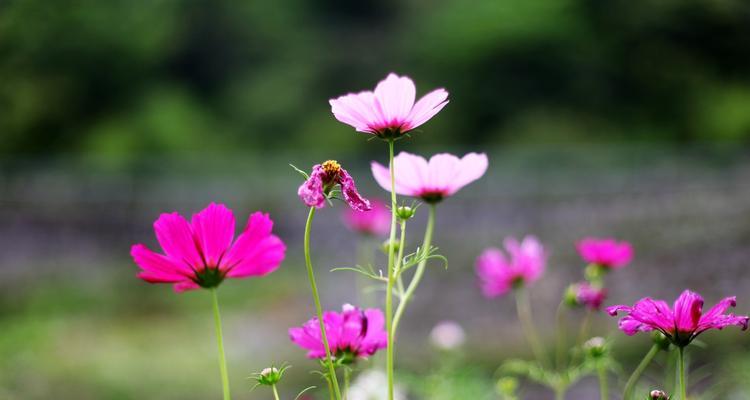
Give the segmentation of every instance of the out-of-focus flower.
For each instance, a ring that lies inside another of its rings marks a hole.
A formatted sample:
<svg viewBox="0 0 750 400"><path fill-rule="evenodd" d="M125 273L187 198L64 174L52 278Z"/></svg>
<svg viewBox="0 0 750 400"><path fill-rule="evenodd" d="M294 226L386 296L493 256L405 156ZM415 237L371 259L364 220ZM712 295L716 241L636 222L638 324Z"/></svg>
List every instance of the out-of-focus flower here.
<svg viewBox="0 0 750 400"><path fill-rule="evenodd" d="M604 288L598 288L585 281L574 284L569 287L567 296L570 304L584 306L592 310L598 310L601 306L606 298L607 294L607 290Z"/></svg>
<svg viewBox="0 0 750 400"><path fill-rule="evenodd" d="M343 214L343 219L346 226L352 231L366 235L381 236L388 234L390 227L391 212L384 203L378 200L370 200L371 209L368 211L360 211L350 208L345 210Z"/></svg>
<svg viewBox="0 0 750 400"><path fill-rule="evenodd" d="M232 211L222 204L211 203L208 207L193 216L190 223L178 213L162 214L154 224L157 239L165 254L155 253L142 244L136 244L131 249L131 256L142 271L136 276L150 283L172 283L177 292L195 289L216 287L226 278L240 278L265 275L276 270L284 258L286 247L280 239L271 233L273 224L268 214L257 212L251 215L243 232L233 242L235 231L235 219Z"/></svg>
<svg viewBox="0 0 750 400"><path fill-rule="evenodd" d="M346 397L350 400L388 400L387 390L388 384L386 374L379 370L370 369L359 374L350 387ZM400 386L396 385L394 389L394 400L405 400L406 398L404 391Z"/></svg>
<svg viewBox="0 0 750 400"><path fill-rule="evenodd" d="M352 209L359 211L368 211L371 207L370 202L359 194L353 179L346 170L341 167L339 163L334 160L329 160L323 163L315 165L309 177L298 189L298 194L301 199L307 206L312 207L321 208L325 206L327 195L334 189L336 185L340 186L344 199Z"/></svg>
<svg viewBox="0 0 750 400"><path fill-rule="evenodd" d="M332 112L337 120L354 127L357 131L375 135L382 138L397 138L425 123L441 110L448 102L448 92L441 88L428 93L415 103L416 89L414 83L410 78L390 73L383 81L379 82L374 91L365 91L344 95L329 101Z"/></svg>
<svg viewBox="0 0 750 400"><path fill-rule="evenodd" d="M491 248L484 251L476 261L476 268L483 294L490 298L506 294L513 288L530 285L541 277L544 271L547 257L544 249L540 242L533 236L526 236L520 244L515 238L506 238L504 243L508 258L501 249Z"/></svg>
<svg viewBox="0 0 750 400"><path fill-rule="evenodd" d="M650 396L646 399L649 400L670 400L671 398L666 392L659 390L652 390L649 395Z"/></svg>
<svg viewBox="0 0 750 400"><path fill-rule="evenodd" d="M603 268L612 269L618 269L624 267L632 260L633 254L633 249L630 243L623 241L619 242L614 239L608 238L603 239L595 238L583 238L577 245L577 249L581 257L588 263L597 265Z"/></svg>
<svg viewBox="0 0 750 400"><path fill-rule="evenodd" d="M254 374L249 378L256 380L258 385L272 386L278 384L282 378L285 371L290 367L287 366L281 367L283 368L269 367L264 369L259 373Z"/></svg>
<svg viewBox="0 0 750 400"><path fill-rule="evenodd" d="M333 358L344 363L350 363L359 358L366 358L387 346L387 334L384 327L384 314L378 309L370 309L362 310L349 304L344 304L341 313L330 311L324 312L323 319L329 344ZM308 350L307 357L312 358L325 358L325 348L321 336L320 326L317 317L311 319L302 326L288 329L291 341L303 348Z"/></svg>
<svg viewBox="0 0 750 400"><path fill-rule="evenodd" d="M672 343L680 347L686 346L701 333L710 329L722 329L728 326L739 326L745 331L748 327L748 316L737 316L733 314L724 314L728 309L736 306L736 297L729 297L725 298L707 312L703 314L703 297L689 290L685 290L674 303L672 309L664 300L655 300L647 297L640 300L632 306L618 305L606 308L609 314L615 316L621 312L626 314L619 320L619 328L628 335L633 335L638 332L659 331L669 338Z"/></svg>
<svg viewBox="0 0 750 400"><path fill-rule="evenodd" d="M583 349L588 356L594 359L598 359L605 355L608 349L607 343L605 339L601 337L593 337L585 342L583 345Z"/></svg>
<svg viewBox="0 0 750 400"><path fill-rule="evenodd" d="M395 190L397 194L419 198L430 203L434 203L454 194L463 187L478 179L487 171L488 161L486 154L470 153L461 158L450 154L444 153L433 155L429 161L422 157L402 151L394 158L395 172ZM386 190L391 191L390 168L372 161L371 168L374 177L380 186Z"/></svg>
<svg viewBox="0 0 750 400"><path fill-rule="evenodd" d="M448 351L457 349L463 345L466 337L464 329L456 321L442 321L433 328L430 334L430 339L432 344L439 349Z"/></svg>

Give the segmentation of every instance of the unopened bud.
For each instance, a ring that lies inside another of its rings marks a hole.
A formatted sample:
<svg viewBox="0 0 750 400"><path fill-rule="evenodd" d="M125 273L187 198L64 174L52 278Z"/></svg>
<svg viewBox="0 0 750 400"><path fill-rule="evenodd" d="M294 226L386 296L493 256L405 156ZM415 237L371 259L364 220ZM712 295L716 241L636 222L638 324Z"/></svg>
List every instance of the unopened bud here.
<svg viewBox="0 0 750 400"><path fill-rule="evenodd" d="M415 215L416 209L408 206L401 206L396 208L396 214L399 219L403 221L407 220L411 218Z"/></svg>
<svg viewBox="0 0 750 400"><path fill-rule="evenodd" d="M659 390L652 390L647 398L647 400L669 400L672 398L663 391Z"/></svg>
<svg viewBox="0 0 750 400"><path fill-rule="evenodd" d="M275 367L270 367L264 369L259 373L254 376L258 383L262 385L272 386L277 384L281 379L285 368L279 369Z"/></svg>
<svg viewBox="0 0 750 400"><path fill-rule="evenodd" d="M382 245L381 247L382 251L386 254L389 254L390 249L391 251L391 246L389 245L390 241L389 240L385 240ZM399 250L399 242L395 240L392 243L392 245L394 253L397 253Z"/></svg>
<svg viewBox="0 0 750 400"><path fill-rule="evenodd" d="M607 344L605 339L601 337L593 337L587 341L583 344L583 348L588 356L595 358L599 358L605 355L607 351Z"/></svg>
<svg viewBox="0 0 750 400"><path fill-rule="evenodd" d="M578 299L579 284L571 284L566 290L563 299L564 303L570 307L576 307L580 306Z"/></svg>

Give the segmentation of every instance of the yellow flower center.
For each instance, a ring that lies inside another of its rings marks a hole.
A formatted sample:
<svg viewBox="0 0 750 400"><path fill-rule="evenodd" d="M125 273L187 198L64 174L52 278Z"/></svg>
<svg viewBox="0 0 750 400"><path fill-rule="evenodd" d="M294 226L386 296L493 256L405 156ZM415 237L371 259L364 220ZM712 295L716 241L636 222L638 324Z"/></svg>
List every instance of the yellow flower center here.
<svg viewBox="0 0 750 400"><path fill-rule="evenodd" d="M340 165L337 161L333 160L327 160L329 161L325 161L322 165L323 170L330 176L336 176L336 174L338 174L341 169Z"/></svg>

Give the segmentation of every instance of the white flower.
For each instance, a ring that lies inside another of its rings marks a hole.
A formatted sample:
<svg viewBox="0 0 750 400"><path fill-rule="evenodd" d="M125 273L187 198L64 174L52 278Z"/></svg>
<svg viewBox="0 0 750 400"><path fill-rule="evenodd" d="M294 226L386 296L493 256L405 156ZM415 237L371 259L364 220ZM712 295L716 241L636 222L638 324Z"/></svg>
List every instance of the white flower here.
<svg viewBox="0 0 750 400"><path fill-rule="evenodd" d="M359 374L349 389L347 397L350 400L387 400L387 375L383 372L379 370L367 370ZM396 386L394 392L394 400L407 400L404 392L400 387Z"/></svg>
<svg viewBox="0 0 750 400"><path fill-rule="evenodd" d="M433 345L442 350L453 350L462 346L465 341L465 333L462 327L457 323L453 321L443 321L436 325L431 332L430 339Z"/></svg>

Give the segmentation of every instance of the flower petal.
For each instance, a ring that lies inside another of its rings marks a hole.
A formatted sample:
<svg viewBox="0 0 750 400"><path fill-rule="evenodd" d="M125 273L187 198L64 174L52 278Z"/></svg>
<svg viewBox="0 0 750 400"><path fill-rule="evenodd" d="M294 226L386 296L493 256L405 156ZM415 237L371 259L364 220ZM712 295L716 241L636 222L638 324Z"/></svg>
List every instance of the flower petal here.
<svg viewBox="0 0 750 400"><path fill-rule="evenodd" d="M675 302L673 309L675 326L679 332L694 332L698 327L701 317L703 304L704 302L701 296L689 290L685 290L678 298Z"/></svg>
<svg viewBox="0 0 750 400"><path fill-rule="evenodd" d="M238 278L253 276L261 276L271 273L277 269L285 257L286 245L276 236L271 234L273 223L268 214L260 212L255 212L249 218L245 229L223 259L220 268L227 272L227 277Z"/></svg>
<svg viewBox="0 0 750 400"><path fill-rule="evenodd" d="M309 177L298 189L298 195L303 202L305 204L310 207L323 208L326 200L323 191L323 179L325 172L320 164L313 166L313 170Z"/></svg>
<svg viewBox="0 0 750 400"><path fill-rule="evenodd" d="M408 126L403 130L409 130L417 128L429 120L443 108L449 102L447 101L448 93L445 89L439 88L427 94L417 101L407 118L408 122Z"/></svg>
<svg viewBox="0 0 750 400"><path fill-rule="evenodd" d="M414 105L416 90L415 86L412 80L406 76L400 77L391 72L384 81L379 82L374 91L375 97L381 107L384 119L387 124L400 124L406 121Z"/></svg>
<svg viewBox="0 0 750 400"><path fill-rule="evenodd" d="M172 213L162 214L154 224L157 239L168 257L176 261L182 262L191 268L197 270L201 270L205 267L205 263L198 250L192 230L190 226L186 220L176 212Z"/></svg>
<svg viewBox="0 0 750 400"><path fill-rule="evenodd" d="M193 274L193 271L181 263L176 263L167 257L149 250L144 244L137 244L131 247L131 255L134 261L143 271L139 276L140 278L150 282L178 282Z"/></svg>
<svg viewBox="0 0 750 400"><path fill-rule="evenodd" d="M369 211L371 208L370 202L358 193L354 180L346 170L342 168L340 171L340 178L339 182L345 200L352 209L359 211Z"/></svg>
<svg viewBox="0 0 750 400"><path fill-rule="evenodd" d="M202 250L202 253L208 265L214 267L218 265L219 261L231 245L235 231L235 219L232 211L222 204L211 203L208 207L193 216L191 223L194 234Z"/></svg>

